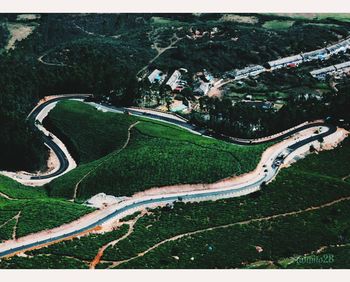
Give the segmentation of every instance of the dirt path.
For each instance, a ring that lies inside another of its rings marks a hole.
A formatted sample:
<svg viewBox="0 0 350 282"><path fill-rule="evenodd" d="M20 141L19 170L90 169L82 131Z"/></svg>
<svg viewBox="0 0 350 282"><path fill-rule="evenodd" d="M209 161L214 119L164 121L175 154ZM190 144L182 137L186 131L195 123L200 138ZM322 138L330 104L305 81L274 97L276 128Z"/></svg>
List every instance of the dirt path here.
<svg viewBox="0 0 350 282"><path fill-rule="evenodd" d="M92 32L88 31L82 27L78 25L75 23L74 22L74 26L81 31L86 34L92 36L107 38L111 38L118 39L122 36L125 35L127 35L127 32L114 35L105 35Z"/></svg>
<svg viewBox="0 0 350 282"><path fill-rule="evenodd" d="M350 196L346 197L343 197L333 201L318 206L314 206L301 210L290 212L269 216L258 218L237 222L218 226L202 229L177 235L173 237L164 240L158 243L144 251L140 253L135 256L128 259L119 261L115 261L109 268L113 268L122 264L143 256L151 251L164 244L171 241L175 241L184 237L190 237L190 236L209 231L231 227L237 225L244 225L256 222L266 221L275 219L299 214L312 211L319 210L319 209L331 206L340 202L350 200Z"/></svg>
<svg viewBox="0 0 350 282"><path fill-rule="evenodd" d="M79 186L82 182L85 179L93 172L103 164L119 153L126 148L130 140L131 136L131 129L139 123L141 122L139 121L136 122L129 126L127 138L123 146L118 150L113 153L109 154L111 155L103 161L101 162L95 167L88 172L79 180L75 186L72 201L73 201L76 199Z"/></svg>
<svg viewBox="0 0 350 282"><path fill-rule="evenodd" d="M3 227L13 220L16 220L16 222L13 228L12 237L13 240L17 239L16 238L16 234L18 222L21 214L21 211L19 211L16 215L5 222L1 225L0 226L1 229Z"/></svg>
<svg viewBox="0 0 350 282"><path fill-rule="evenodd" d="M308 255L312 254L317 253L317 254L325 250L330 248L341 247L345 247L350 246L350 243L347 243L343 244L336 244L338 245L331 244L326 246L322 246L320 247L315 251L309 252L311 253L309 253L303 255Z"/></svg>
<svg viewBox="0 0 350 282"><path fill-rule="evenodd" d="M181 40L185 38L183 37L178 37L175 32L169 41L171 41L169 45L163 48L158 46L158 43L154 42L152 48L153 50L154 48L157 52L157 55L150 60L147 65L146 65L137 72L136 76L138 76L147 69L148 65L152 63L167 50L174 48L176 48L175 45Z"/></svg>
<svg viewBox="0 0 350 282"><path fill-rule="evenodd" d="M14 240L16 239L16 235L18 223L20 218L21 212L21 211L14 217L12 218L16 220L16 221L15 225L13 229L12 238Z"/></svg>
<svg viewBox="0 0 350 282"><path fill-rule="evenodd" d="M0 197L2 197L8 200L18 200L16 199L11 197L1 192L0 193Z"/></svg>
<svg viewBox="0 0 350 282"><path fill-rule="evenodd" d="M334 82L334 78L332 76L329 81L329 84L332 89L337 93L339 91L336 86L338 84L335 80Z"/></svg>
<svg viewBox="0 0 350 282"><path fill-rule="evenodd" d="M20 212L8 220L2 224L0 225L0 229L1 228L6 225L11 221L14 219L16 219L18 222L18 218L21 212L20 210Z"/></svg>
<svg viewBox="0 0 350 282"><path fill-rule="evenodd" d="M88 35L102 37L109 37L107 36L102 34L98 34L93 32L88 31L82 27L78 25L75 23L74 22L74 27L75 27L84 33Z"/></svg>
<svg viewBox="0 0 350 282"><path fill-rule="evenodd" d="M38 56L38 61L43 64L49 66L53 66L64 67L69 66L63 63L52 63L44 61L44 57L48 54L46 53L44 54L39 57Z"/></svg>
<svg viewBox="0 0 350 282"><path fill-rule="evenodd" d="M146 212L142 212L142 213L132 220L124 223L129 225L129 228L127 233L121 237L106 244L100 248L97 254L94 259L93 259L89 265L90 270L91 269L95 269L96 265L99 264L103 255L105 250L110 246L114 246L114 245L128 237L134 230L134 226L138 220L140 218L144 215L145 215Z"/></svg>
<svg viewBox="0 0 350 282"><path fill-rule="evenodd" d="M343 181L346 181L349 177L350 179L350 174L342 178Z"/></svg>

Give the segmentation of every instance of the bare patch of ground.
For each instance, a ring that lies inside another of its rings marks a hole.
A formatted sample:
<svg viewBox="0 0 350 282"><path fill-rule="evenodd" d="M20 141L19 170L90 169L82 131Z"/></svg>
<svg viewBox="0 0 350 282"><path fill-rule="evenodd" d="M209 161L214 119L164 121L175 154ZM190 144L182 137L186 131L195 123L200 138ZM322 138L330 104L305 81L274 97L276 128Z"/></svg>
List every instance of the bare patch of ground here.
<svg viewBox="0 0 350 282"><path fill-rule="evenodd" d="M30 25L18 23L7 23L7 26L10 33L10 38L5 48L7 51L15 49L15 46L16 42L23 40L29 36L34 30L37 27L34 25Z"/></svg>
<svg viewBox="0 0 350 282"><path fill-rule="evenodd" d="M331 135L327 136L324 140L325 141L321 143L317 141L313 142L312 144L317 151L316 153L326 150L331 150L337 147L344 139L348 137L349 133L349 132L342 128L338 128L336 132ZM310 148L309 150L311 144L308 145L310 146L305 146L298 149L292 153L286 158L284 164L280 167L289 167L290 165L294 163L298 160L305 157L310 154Z"/></svg>
<svg viewBox="0 0 350 282"><path fill-rule="evenodd" d="M49 157L47 161L47 170L45 171L45 175L46 174L58 168L59 166L59 160L57 156L53 151L51 148L49 151Z"/></svg>
<svg viewBox="0 0 350 282"><path fill-rule="evenodd" d="M29 21L36 20L41 18L41 15L37 14L21 14L17 16L16 20L19 21Z"/></svg>
<svg viewBox="0 0 350 282"><path fill-rule="evenodd" d="M224 14L220 19L220 21L233 22L241 23L256 24L259 22L258 18L253 16L243 16L231 14Z"/></svg>
<svg viewBox="0 0 350 282"><path fill-rule="evenodd" d="M90 206L99 209L105 208L112 205L116 204L126 199L128 197L116 197L111 195L107 195L104 193L100 193L96 195L87 200L84 204L85 204L88 206Z"/></svg>
<svg viewBox="0 0 350 282"><path fill-rule="evenodd" d="M214 85L209 91L207 95L209 97L216 97L221 98L222 96L221 90L219 89L220 88Z"/></svg>

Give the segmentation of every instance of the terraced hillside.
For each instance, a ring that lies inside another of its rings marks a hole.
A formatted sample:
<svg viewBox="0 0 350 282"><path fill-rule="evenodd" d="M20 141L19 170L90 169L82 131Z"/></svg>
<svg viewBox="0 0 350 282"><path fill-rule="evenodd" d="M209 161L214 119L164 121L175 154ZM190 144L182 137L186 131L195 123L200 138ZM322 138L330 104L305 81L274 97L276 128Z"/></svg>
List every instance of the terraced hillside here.
<svg viewBox="0 0 350 282"><path fill-rule="evenodd" d="M93 209L66 201L61 199L55 199L49 198L43 188L33 188L22 185L4 176L0 176L0 241L17 238L46 229L50 229L72 221L93 210Z"/></svg>
<svg viewBox="0 0 350 282"><path fill-rule="evenodd" d="M278 176L276 180L260 192L251 195L238 198L189 204L177 203L172 207L167 207L150 210L145 214L129 216L120 228L110 233L92 235L80 240L76 239L57 244L28 253L30 258L14 257L0 262L1 268L28 267L40 267L40 263L58 262L56 268L64 265L58 261L71 258L71 267L78 263L87 269L98 256L96 268L116 267L125 268L341 268L347 265L349 259L346 255L350 242L350 227L348 219L350 208L350 184L343 179L350 174L350 141L346 140L335 150L309 156L291 167L283 170ZM316 161L320 163L329 163L328 167L320 166L316 169L313 165ZM332 258L319 263L324 255ZM125 233L125 225L129 226L129 232Z"/></svg>
<svg viewBox="0 0 350 282"><path fill-rule="evenodd" d="M255 168L266 145L262 145L246 147L229 144L224 142L195 135L184 130L170 125L144 119L137 119L126 115L111 113L104 113L89 105L74 101L66 101L58 104L56 108L49 114L50 124L56 129L59 136L64 132L63 139L68 138L82 161L79 167L48 184L50 196L72 198L75 194L78 199L86 199L100 192L120 196L128 196L148 188L184 183L204 183L213 182L232 175L245 173ZM87 163L84 156L91 154L96 159Z"/></svg>

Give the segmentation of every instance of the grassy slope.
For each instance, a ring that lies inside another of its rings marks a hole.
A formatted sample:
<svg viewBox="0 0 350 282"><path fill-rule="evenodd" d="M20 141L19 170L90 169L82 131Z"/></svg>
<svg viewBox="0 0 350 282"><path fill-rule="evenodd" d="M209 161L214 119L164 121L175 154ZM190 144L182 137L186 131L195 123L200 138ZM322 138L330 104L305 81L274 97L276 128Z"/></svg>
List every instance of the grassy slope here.
<svg viewBox="0 0 350 282"><path fill-rule="evenodd" d="M151 214L139 219L132 234L128 238L121 241L112 248L107 249L102 259L114 261L130 258L163 240L176 235L210 227L223 225L241 221L294 211L303 210L312 206L318 206L350 195L350 184L340 179L345 175L350 173L350 141L346 140L342 146L332 151L323 152L318 155L312 155L280 173L276 180L260 193L238 198L189 204L177 203L173 209L165 208L153 210ZM172 268L176 267L189 268L196 267L200 268L263 267L271 267L270 260L277 261L272 267L301 267L295 264L282 264L284 258L311 252L323 245L340 243L345 245L350 237L350 229L348 217L350 206L348 200L335 205L314 211L263 222L206 232L176 241L165 244L144 256L121 266L125 268ZM33 252L32 254L72 255L76 251L69 250L67 246L77 246L80 251L84 246L74 241L63 248L56 245ZM336 261L332 264L325 264L321 267L348 267L348 261L344 255L346 248L330 248L326 253L334 254ZM97 235L93 240L103 241L107 235ZM321 163L329 163L329 167L312 165L317 161ZM255 249L258 244L265 250L259 254ZM309 264L304 267L316 268L321 266L314 264ZM87 238L85 244L89 245L93 243L92 238ZM84 258L91 255L83 252L79 257ZM173 256L179 256L180 260L175 260ZM109 264L101 264L100 267L105 267ZM343 172L338 174L340 168Z"/></svg>
<svg viewBox="0 0 350 282"><path fill-rule="evenodd" d="M350 20L350 14L348 13L311 13L307 14L299 13L284 13L280 14L269 14L272 15L279 15L284 17L288 17L298 19L310 19L315 20L334 19L340 21L349 22Z"/></svg>
<svg viewBox="0 0 350 282"><path fill-rule="evenodd" d="M236 226L225 229L206 232L166 244L140 259L127 263L122 267L144 267L148 268L155 267L209 268L216 267L223 268L242 267L246 264L262 260L268 260L277 261L287 257L311 252L324 245L350 243L350 227L347 215L350 209L349 200L319 210L269 221L265 223L254 223L243 226ZM276 181L269 185L263 193L253 200L249 197L229 200L227 204L213 203L211 209L208 202L205 212L200 208L202 204L196 204L197 208L191 206L175 209L170 214L177 213L186 214L189 218L180 223L182 232L199 229L197 221L201 227L220 225L268 215L300 210L312 206L317 206L350 195L350 185L340 179L350 173L350 141L346 140L341 148L312 156L281 172ZM155 217L150 228L144 228L153 220L145 218L145 222L139 225L137 231L126 241L120 243L114 248L106 251L105 259L117 260L134 255L161 240L167 224L172 227L172 231L177 230L174 227L175 217L168 221L169 215L163 211L160 218ZM334 248L327 251L335 256L335 262L331 264L323 264L322 268L335 267L343 267L347 260L342 259L344 251ZM208 217L209 210L213 213L220 210L220 218ZM258 254L255 249L256 245L262 246L265 252ZM232 206L231 214L225 212L224 206ZM141 244L140 235L144 238L152 238L150 243L144 240ZM313 268L319 268L320 264L312 264L304 267ZM172 255L180 256L180 261L173 260ZM328 163L328 167L321 165L316 168L316 160L318 164ZM166 238L176 235L176 231L165 236ZM151 234L146 233L152 233L159 238L154 240ZM208 246L212 246L213 251L208 251ZM301 267L294 264L287 267ZM195 213L196 219L191 218ZM195 258L192 262L191 257Z"/></svg>
<svg viewBox="0 0 350 282"><path fill-rule="evenodd" d="M325 208L316 212L312 212L296 216L281 218L267 222L257 222L246 225L237 225L223 229L218 229L178 240L161 246L145 256L120 266L124 268L241 268L247 264L259 260L265 260L274 261L281 257L297 254L301 254L318 248L323 245L327 245L339 241L338 232L343 232L343 230L349 230L350 226L348 219L348 214L350 211L350 207L349 203L340 203L333 207ZM258 253L254 247L259 246L263 248L263 253ZM172 256L179 256L179 260L174 259ZM333 213L335 208L336 214ZM331 217L334 221L330 221Z"/></svg>
<svg viewBox="0 0 350 282"><path fill-rule="evenodd" d="M13 269L88 269L88 264L74 258L61 256L49 255L38 255L38 256L26 258L22 257L14 257L9 260L4 259L0 261L0 269L6 269L8 268Z"/></svg>
<svg viewBox="0 0 350 282"><path fill-rule="evenodd" d="M125 115L97 112L94 108L84 104L69 101L61 104L57 111L53 112L56 125L60 125L60 118L65 119L69 110L71 122L66 124L71 129L65 129L65 132L71 132L77 128L76 123L79 123L79 139L75 133L71 137L72 143L77 144L77 148L84 148L84 152L88 154L88 148L85 144L85 140L89 138L90 143L99 145L103 151L110 150L110 154L104 157L82 165L50 183L50 195L71 198L75 185L89 171L93 172L79 185L78 198L85 199L103 191L108 194L124 196L153 187L185 183L213 182L231 175L242 174L255 168L266 145L253 146L249 147L237 146L195 135L177 127L162 123L150 121L145 119L137 119L141 121L131 130L131 138L127 148L118 153L105 145L102 134L91 134L91 125L88 125L88 116L97 116L93 126L100 128L101 132L111 135L116 134L108 131L115 130L120 135L126 136L126 130L125 126L118 127L118 123L124 119L131 119ZM108 124L104 121L106 115L113 121ZM63 114L58 112L64 107ZM79 107L79 111L75 111L75 107ZM90 150L96 150L91 145Z"/></svg>
<svg viewBox="0 0 350 282"><path fill-rule="evenodd" d="M0 192L12 198L22 199L33 198L42 198L46 196L46 193L44 189L35 187L28 187L21 184L9 178L4 176L0 176Z"/></svg>
<svg viewBox="0 0 350 282"><path fill-rule="evenodd" d="M54 126L60 130L60 133L68 137L72 142L73 148L78 154L81 163L86 163L100 158L106 155L112 151L123 146L127 136L127 128L134 122L134 118L130 116L117 115L110 113L101 114L98 110L92 110L86 113L86 105L80 102L74 101L62 101L51 111L49 117Z"/></svg>
<svg viewBox="0 0 350 282"><path fill-rule="evenodd" d="M72 256L74 250L74 257L81 260L85 260L92 261L101 247L110 242L116 240L126 234L128 230L128 225L123 225L116 230L107 233L101 234L91 234L87 236L80 238L76 238L68 241L64 241L41 249L30 252L32 254L46 254L61 255Z"/></svg>
<svg viewBox="0 0 350 282"><path fill-rule="evenodd" d="M330 268L338 268L345 269L349 268L350 262L349 254L350 250L350 245L346 244L338 247L334 246L327 248L316 254L315 253L304 256L289 258L278 262L286 268L298 269L303 268L321 268L325 269Z"/></svg>
<svg viewBox="0 0 350 282"><path fill-rule="evenodd" d="M15 220L9 220L12 218L20 212L21 212L17 226L16 237L20 237L39 231L56 227L74 220L93 210L87 207L76 204L59 199L52 199L47 196L43 189L27 187L1 175L0 177L0 191L13 198L15 200L10 200L0 197L0 226L3 225L0 229L0 240L10 239L12 236L13 227L15 226ZM8 224L4 224L7 220Z"/></svg>

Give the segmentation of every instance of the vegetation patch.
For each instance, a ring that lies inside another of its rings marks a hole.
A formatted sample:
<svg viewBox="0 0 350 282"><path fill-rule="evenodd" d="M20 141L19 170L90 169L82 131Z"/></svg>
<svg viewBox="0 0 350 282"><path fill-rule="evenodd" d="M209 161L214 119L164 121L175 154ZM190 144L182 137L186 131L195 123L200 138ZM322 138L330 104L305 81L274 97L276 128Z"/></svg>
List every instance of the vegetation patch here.
<svg viewBox="0 0 350 282"><path fill-rule="evenodd" d="M342 146L332 151L323 152L316 156L310 156L287 169L281 171L276 180L260 192L244 197L213 202L205 202L193 204L176 203L173 209L158 209L151 214L143 217L136 223L134 232L126 239L118 243L115 247L107 249L103 259L107 260L116 261L133 257L162 241L177 235L198 230L257 218L303 210L309 207L316 207L349 196L350 190L349 184L341 180L327 175L328 170L332 176L332 171L338 167L344 155L349 156L349 141L346 141ZM349 207L349 200L328 208L324 215L322 212L323 208L318 211L313 212L317 217L320 212L324 222L339 222L335 219L335 215L342 218L343 229L336 227L328 234L333 235L326 240L333 241L329 238L338 238L333 242L339 242L349 235L344 235L348 230L346 226L347 222L343 216ZM292 234L300 224L315 227L324 225L315 223L313 219L296 214L293 218L293 223L280 219L287 233ZM330 168L324 171L324 176L315 175L312 171L307 171L304 167L313 162L313 157L320 158L320 162L326 162L330 160L339 158L337 162L330 162ZM237 244L231 254L219 254L230 257L236 253L237 248L242 249L250 248L250 252L255 253L255 260L259 259L257 251L248 244L246 245ZM289 235L283 235L284 241L284 251L298 253L294 246L294 241L288 242ZM204 244L198 243L203 252L208 253L209 240L213 245L223 239L216 240L217 233ZM188 252L187 256L192 253L192 249L187 247L175 247L182 252ZM146 265L157 257L161 257L160 253L154 256L148 256L147 262L141 261ZM232 236L237 232L221 230L222 236ZM308 232L300 230L299 236L303 236L308 240L315 237L303 235ZM276 238L272 235L267 238L273 242ZM239 267L235 266L217 265L216 267ZM206 264L201 264L201 268L210 267ZM243 229L245 236L251 233ZM252 233L258 234L262 231L256 230ZM241 256L240 261L244 261L245 256ZM304 243L303 248L307 247L309 243ZM268 254L273 256L275 251ZM131 262L128 267L135 265ZM312 250L311 243L308 250ZM339 211L340 207L346 210ZM197 235L197 239L203 235ZM190 242L198 242L194 240Z"/></svg>
<svg viewBox="0 0 350 282"><path fill-rule="evenodd" d="M72 257L67 257L52 255L39 255L32 257L21 257L17 256L5 259L0 259L0 268L3 269L88 269L88 264L81 261Z"/></svg>
<svg viewBox="0 0 350 282"><path fill-rule="evenodd" d="M103 246L110 242L114 241L126 234L128 230L128 225L122 225L121 227L113 231L107 233L101 234L93 234L80 238L76 238L69 241L64 241L60 243L49 246L41 249L28 252L29 255L46 254L56 255L63 256L73 256L78 259L91 261L97 254L99 249Z"/></svg>
<svg viewBox="0 0 350 282"><path fill-rule="evenodd" d="M141 257L121 265L122 268L230 268L243 267L251 262L262 260L274 261L281 257L308 252L321 246L333 243L343 242L339 235L349 236L350 224L347 218L347 214L350 210L349 202L343 202L324 209L303 214L264 221L245 224L239 224L225 228L211 230L172 241L162 245Z"/></svg>
<svg viewBox="0 0 350 282"><path fill-rule="evenodd" d="M11 198L18 199L19 199L42 198L47 196L45 190L41 187L29 187L21 184L5 176L0 175L0 192L3 193Z"/></svg>
<svg viewBox="0 0 350 282"><path fill-rule="evenodd" d="M0 211L14 211L21 212L17 225L16 238L47 229L51 229L60 225L71 222L94 210L92 208L57 199L43 198L42 199L20 200L8 201L0 206Z"/></svg>
<svg viewBox="0 0 350 282"><path fill-rule="evenodd" d="M148 188L179 184L196 183L210 183L232 175L238 175L253 170L259 162L261 154L268 145L248 146L239 146L216 140L202 137L191 133L183 129L163 123L150 121L146 119L138 119L139 123L130 131L130 141L122 151L115 151L104 157L82 165L52 182L48 185L50 195L58 197L72 197L75 185L85 175L89 174L79 185L78 198L85 199L101 192L118 196L128 196ZM85 129L82 122L90 115L106 115L97 111L92 107L84 104L80 108L84 110L74 115L75 119L71 120L65 124L71 128L64 131L70 132L76 129L75 120L79 125L79 137L75 134L69 137L79 150L84 149L85 155L94 154L95 149L94 145L88 148L85 144L87 139L90 144L100 144L101 150L104 150L104 137L99 134L92 134L89 126ZM95 118L94 127L99 128L100 132L107 132L112 129L118 131L105 134L126 136L127 126L118 127L118 122L124 119L123 124L131 118L126 115L109 113L110 120L107 125L102 118ZM65 119L66 113L61 116L57 110L55 113L56 119ZM60 121L56 121L56 125L60 126ZM65 105L72 103L68 100Z"/></svg>
<svg viewBox="0 0 350 282"><path fill-rule="evenodd" d="M57 135L68 141L71 149L78 158L79 163L87 163L105 156L113 151L121 148L124 144L127 138L128 129L131 124L135 122L135 118L131 116L112 114L114 113L104 113L95 108L80 102L74 101L60 101L50 113L47 119L44 123L49 125L50 129L58 133Z"/></svg>
<svg viewBox="0 0 350 282"><path fill-rule="evenodd" d="M12 238L12 233L17 238L40 231L53 228L77 219L94 210L91 208L59 199L52 199L48 197L43 187L37 188L24 186L6 177L0 176L0 191L13 199L10 200L0 197L0 239L4 240ZM16 214L19 217L15 220Z"/></svg>
<svg viewBox="0 0 350 282"><path fill-rule="evenodd" d="M14 219L9 219L8 221L0 225L0 243L1 241L5 241L11 239L12 239L13 231L16 225L16 220ZM2 215L3 213L1 212L0 214Z"/></svg>
<svg viewBox="0 0 350 282"><path fill-rule="evenodd" d="M342 177L350 174L348 162L350 158L350 140L345 140L340 146L333 150L309 156L290 167L282 170L275 181L270 184L263 190L247 196L229 199L196 203L177 203L172 207L157 208L151 213L140 218L134 227L134 231L126 238L120 241L114 246L106 249L102 258L103 264L96 266L102 268L110 266L111 262L132 258L165 240L184 233L252 220L250 224L236 224L230 227L205 232L161 245L148 253L143 257L137 258L119 266L126 268L187 268L207 268L218 267L222 268L243 267L287 267L288 264L277 263L287 258L311 252L324 245L346 244L349 237L350 226L347 217L350 208L349 201L336 201L350 196L350 185ZM111 239L108 234L84 237L81 245L78 239L54 245L35 251L30 255L47 254L59 254L68 256L78 253L81 258L91 258L100 244L96 246L89 239L104 242L105 238ZM261 218L295 212L287 216L281 216L275 219L259 221L253 220ZM329 163L328 167L322 166L316 167L316 159L321 163ZM92 244L92 252L83 250ZM306 210L311 207L321 207L315 210ZM341 267L339 256L339 264L331 267ZM312 268L317 268L317 265L308 265ZM339 167L343 167L341 171L337 171Z"/></svg>

